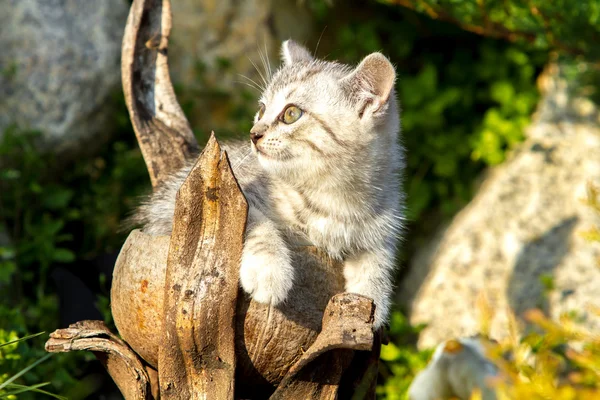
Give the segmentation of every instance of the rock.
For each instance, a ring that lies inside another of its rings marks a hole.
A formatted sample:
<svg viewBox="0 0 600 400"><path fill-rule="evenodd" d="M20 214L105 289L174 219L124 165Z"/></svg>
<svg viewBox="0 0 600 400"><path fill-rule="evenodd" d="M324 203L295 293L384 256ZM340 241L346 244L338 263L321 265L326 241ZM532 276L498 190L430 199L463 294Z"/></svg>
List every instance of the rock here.
<svg viewBox="0 0 600 400"><path fill-rule="evenodd" d="M0 13L0 94L0 138L8 125L15 124L20 128L38 130L43 134L42 148L58 153L92 148L106 137L111 119L111 109L108 105L110 95L120 87L120 45L129 7L125 0L84 1L84 2L61 0L44 1L40 0L9 0L3 2Z"/></svg>
<svg viewBox="0 0 600 400"><path fill-rule="evenodd" d="M172 2L173 22L169 51L170 69L175 85L182 87L180 100L194 129L207 134L214 129L218 129L219 133L230 132L240 133L240 124L251 124L251 116L240 115L239 111L250 103L255 104L260 93L246 85L250 82L239 75L244 75L262 85L262 79L256 68L260 69L260 74L267 74L261 57L268 56L273 72L279 64L279 49L282 41L291 38L302 42L312 34L312 20L306 6L295 0L250 0L241 2L236 0L179 0Z"/></svg>
<svg viewBox="0 0 600 400"><path fill-rule="evenodd" d="M496 365L486 357L484 341L477 338L462 338L448 340L438 345L432 359L426 368L417 375L411 384L408 396L410 400L429 400L454 399L468 400L475 389L480 391L482 400L496 400L496 396L493 384L498 381L501 375Z"/></svg>
<svg viewBox="0 0 600 400"><path fill-rule="evenodd" d="M567 67L552 64L540 79L542 99L526 140L504 164L490 171L473 200L432 243L417 254L399 290L400 300L408 309L411 322L429 324L419 338L419 347L431 347L448 338L470 336L479 332L482 318L476 306L478 297L486 298L495 314L490 322L491 338L499 339L507 335L509 311L518 316L526 310L535 307L541 308L554 318L565 312L575 311L584 318L584 326L592 330L600 330L600 317L588 312L590 305L599 306L598 289L600 285L600 244L587 241L580 233L600 225L600 217L585 202L588 184L600 185L600 129L598 109L589 100L577 94L574 82L565 78Z"/></svg>

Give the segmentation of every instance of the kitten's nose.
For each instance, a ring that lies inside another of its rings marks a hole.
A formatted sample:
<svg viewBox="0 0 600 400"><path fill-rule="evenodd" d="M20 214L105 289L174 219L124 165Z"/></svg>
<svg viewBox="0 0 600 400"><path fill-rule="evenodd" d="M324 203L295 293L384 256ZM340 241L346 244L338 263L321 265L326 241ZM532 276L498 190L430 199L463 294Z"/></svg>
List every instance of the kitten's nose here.
<svg viewBox="0 0 600 400"><path fill-rule="evenodd" d="M250 137L251 137L251 141L256 145L259 140L264 136L263 132L261 132L255 133L251 132Z"/></svg>
<svg viewBox="0 0 600 400"><path fill-rule="evenodd" d="M265 130L261 127L257 125L255 125L250 131L250 137L252 142L256 145L257 143L264 135Z"/></svg>

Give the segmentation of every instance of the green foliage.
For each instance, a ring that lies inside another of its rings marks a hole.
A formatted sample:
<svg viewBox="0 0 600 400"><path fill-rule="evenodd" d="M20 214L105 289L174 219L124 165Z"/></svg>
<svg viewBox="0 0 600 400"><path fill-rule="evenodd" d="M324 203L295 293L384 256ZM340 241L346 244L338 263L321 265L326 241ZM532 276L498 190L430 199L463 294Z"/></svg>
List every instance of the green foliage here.
<svg viewBox="0 0 600 400"><path fill-rule="evenodd" d="M600 37L600 1L596 0L557 0L553 1L537 0L522 1L478 0L457 1L453 0L379 0L384 3L403 6L425 14L434 19L450 22L459 25L462 29L491 37L500 38L530 45L543 50L557 50L567 55L582 56L589 60L597 60L600 56L597 44Z"/></svg>
<svg viewBox="0 0 600 400"><path fill-rule="evenodd" d="M389 344L382 346L379 386L377 388L377 393L378 399L393 400L408 400L407 393L409 387L415 375L427 365L427 363L433 352L432 350L418 351L414 344L414 340L422 329L422 326L412 327L404 315L398 311L392 313L389 332L390 338Z"/></svg>
<svg viewBox="0 0 600 400"><path fill-rule="evenodd" d="M49 382L40 383L29 386L21 385L14 383L18 378L45 361L53 355L49 354L34 362L30 365L25 367L15 374L11 376L4 374L0 375L0 399L5 398L11 400L16 399L17 394L22 395L29 392L41 394L63 400L66 400L66 397L58 396L41 389L41 388L50 384ZM42 333L40 333L18 338L15 332L7 332L0 329L0 368L8 360L19 360L20 356L15 352L18 347L20 342L42 335Z"/></svg>
<svg viewBox="0 0 600 400"><path fill-rule="evenodd" d="M498 400L519 400L523 399L538 400L552 399L561 400L590 400L600 398L600 338L579 326L582 312L567 313L561 316L558 322L552 320L536 309L525 312L525 320L535 328L522 331L513 314L509 320L510 335L499 342L487 342L486 351L489 358L498 366L500 373L498 377L489 383L495 387ZM413 379L427 364L434 350L419 351L406 339L418 334L420 327L412 328L401 314L397 312L392 315L391 327L392 335L390 344L382 348L379 386L377 390L378 399L396 400L408 400L408 389ZM488 321L481 322L483 336L487 337L488 333L485 327L489 327L489 321L493 316L493 311L489 308L482 313ZM584 312L600 315L600 308L591 307ZM477 393L473 393L471 400L481 399Z"/></svg>
<svg viewBox="0 0 600 400"><path fill-rule="evenodd" d="M48 277L57 266L71 268L96 256L119 248L124 238L118 231L120 222L135 201L135 197L147 188L148 181L142 159L131 132L126 131L126 140L116 139L101 155L91 159L81 159L66 168L50 155L42 155L34 145L40 134L33 132L24 132L14 127L5 130L0 146L0 221L10 238L10 243L6 244L0 241L0 313L0 341L40 331L52 331L58 328L58 299ZM48 381L52 383L54 390L72 399L83 398L95 390L94 385L77 379L85 370L85 361L92 356L74 353L53 357L18 378L26 387ZM4 380L46 356L43 345L47 337L38 337L0 354L0 369ZM39 398L39 392L24 391L25 387L12 387L20 392L19 399ZM106 314L109 302L105 296L97 301Z"/></svg>
<svg viewBox="0 0 600 400"><path fill-rule="evenodd" d="M560 400L583 400L600 398L600 339L595 335L579 327L576 314L566 314L561 317L559 322L552 321L539 310L531 310L524 316L539 329L524 335L518 333L517 329L513 326L513 335L488 349L491 358L500 368L503 377L496 382L498 400L511 400L524 399L541 400L550 398ZM590 311L600 315L600 309ZM510 358L506 359L505 354L511 354Z"/></svg>

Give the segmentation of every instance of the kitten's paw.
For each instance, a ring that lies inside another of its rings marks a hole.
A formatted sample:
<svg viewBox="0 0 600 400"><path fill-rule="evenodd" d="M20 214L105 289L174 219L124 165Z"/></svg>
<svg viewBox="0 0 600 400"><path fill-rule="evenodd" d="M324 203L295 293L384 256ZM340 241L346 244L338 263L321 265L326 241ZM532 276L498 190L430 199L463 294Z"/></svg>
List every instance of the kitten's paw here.
<svg viewBox="0 0 600 400"><path fill-rule="evenodd" d="M293 271L289 254L285 251L279 251L277 255L264 252L253 253L244 251L242 258L240 269L240 281L244 290L251 295L254 300L260 303L275 305L279 304L285 300L293 284Z"/></svg>

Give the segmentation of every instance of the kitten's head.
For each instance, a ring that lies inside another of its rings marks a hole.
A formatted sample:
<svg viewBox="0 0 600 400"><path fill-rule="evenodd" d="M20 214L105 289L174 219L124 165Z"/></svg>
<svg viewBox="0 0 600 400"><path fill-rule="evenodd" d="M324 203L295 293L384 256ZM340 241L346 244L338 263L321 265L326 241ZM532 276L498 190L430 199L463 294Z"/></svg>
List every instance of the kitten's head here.
<svg viewBox="0 0 600 400"><path fill-rule="evenodd" d="M270 173L283 176L293 175L298 172L304 174L337 168L356 167L359 162L371 160L375 154L384 158L386 153L397 148L395 144L399 128L399 119L394 90L395 70L387 58L379 53L370 54L355 68L335 62L314 59L308 50L289 39L282 46L283 65L274 75L262 95L251 133L252 145L262 167Z"/></svg>

